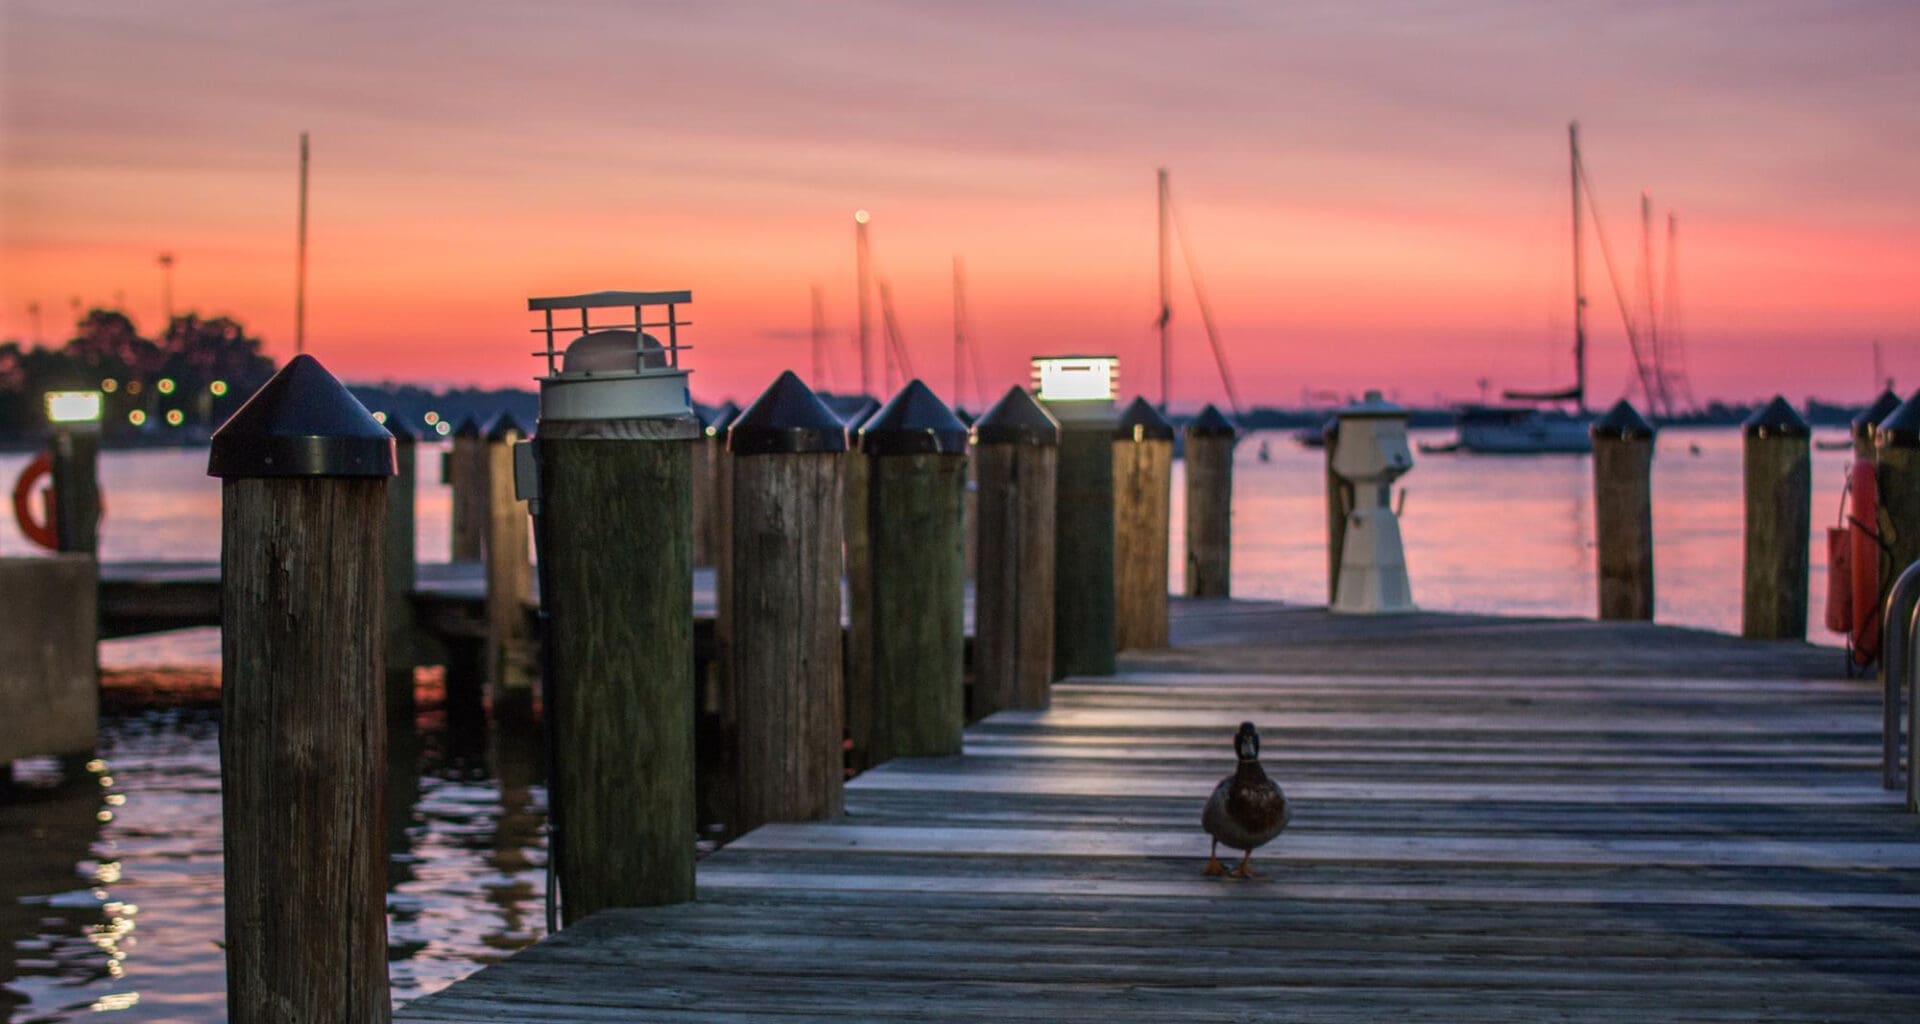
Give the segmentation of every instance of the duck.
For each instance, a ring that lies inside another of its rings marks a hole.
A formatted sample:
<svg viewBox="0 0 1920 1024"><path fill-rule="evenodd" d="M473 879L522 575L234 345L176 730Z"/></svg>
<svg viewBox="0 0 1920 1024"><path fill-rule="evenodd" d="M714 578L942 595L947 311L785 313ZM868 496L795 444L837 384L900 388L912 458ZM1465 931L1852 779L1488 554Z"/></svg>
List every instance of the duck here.
<svg viewBox="0 0 1920 1024"><path fill-rule="evenodd" d="M1275 838L1287 825L1291 816L1291 808L1281 788L1267 776L1259 760L1259 735L1253 722L1242 722L1234 738L1234 747L1238 760L1235 772L1218 783L1205 806L1200 822L1213 840L1204 874L1250 878L1257 877L1250 867L1251 852ZM1222 842L1230 848L1244 851L1241 862L1230 871L1218 860L1217 851Z"/></svg>

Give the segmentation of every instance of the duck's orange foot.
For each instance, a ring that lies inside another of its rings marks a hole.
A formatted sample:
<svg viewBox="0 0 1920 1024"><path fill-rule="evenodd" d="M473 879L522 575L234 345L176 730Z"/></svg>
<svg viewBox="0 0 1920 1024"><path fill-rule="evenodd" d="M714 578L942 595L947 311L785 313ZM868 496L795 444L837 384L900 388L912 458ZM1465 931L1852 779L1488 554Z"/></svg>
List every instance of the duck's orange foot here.
<svg viewBox="0 0 1920 1024"><path fill-rule="evenodd" d="M1229 873L1228 869L1214 856L1210 856L1208 861L1203 870L1203 875L1210 876L1218 876L1225 875Z"/></svg>
<svg viewBox="0 0 1920 1024"><path fill-rule="evenodd" d="M1248 851L1239 864L1233 869L1227 873L1233 877L1245 879L1253 879L1261 877L1251 869L1250 864L1251 851Z"/></svg>

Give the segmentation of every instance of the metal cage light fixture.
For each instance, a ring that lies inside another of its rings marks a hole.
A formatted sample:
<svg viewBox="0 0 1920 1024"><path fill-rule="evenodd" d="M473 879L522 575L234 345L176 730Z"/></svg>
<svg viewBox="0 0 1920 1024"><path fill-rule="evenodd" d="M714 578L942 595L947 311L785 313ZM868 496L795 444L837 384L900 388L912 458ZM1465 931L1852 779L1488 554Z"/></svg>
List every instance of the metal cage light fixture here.
<svg viewBox="0 0 1920 1024"><path fill-rule="evenodd" d="M544 336L544 349L531 354L546 359L546 375L540 378L542 420L605 420L688 415L692 410L686 370L681 367L680 354L692 347L681 343L678 331L692 322L680 319L678 307L691 302L690 290L653 292L614 291L527 300L529 311L543 313L543 325L530 330ZM632 317L625 322L592 323L594 310L622 310ZM648 330L665 330L665 342ZM655 310L653 320L647 320L649 306Z"/></svg>

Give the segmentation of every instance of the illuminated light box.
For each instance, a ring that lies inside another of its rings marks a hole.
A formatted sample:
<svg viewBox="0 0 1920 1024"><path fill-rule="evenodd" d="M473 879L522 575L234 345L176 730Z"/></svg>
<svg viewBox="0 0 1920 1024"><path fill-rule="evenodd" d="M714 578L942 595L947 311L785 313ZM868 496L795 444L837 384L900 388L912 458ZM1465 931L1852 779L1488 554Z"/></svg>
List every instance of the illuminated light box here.
<svg viewBox="0 0 1920 1024"><path fill-rule="evenodd" d="M1118 358L1110 356L1059 356L1055 357L1035 357L1032 361L1033 384L1040 400L1049 402L1066 401L1112 401L1117 391Z"/></svg>
<svg viewBox="0 0 1920 1024"><path fill-rule="evenodd" d="M97 391L56 391L45 393L45 408L48 421L54 424L90 424L99 422L102 414L102 394Z"/></svg>

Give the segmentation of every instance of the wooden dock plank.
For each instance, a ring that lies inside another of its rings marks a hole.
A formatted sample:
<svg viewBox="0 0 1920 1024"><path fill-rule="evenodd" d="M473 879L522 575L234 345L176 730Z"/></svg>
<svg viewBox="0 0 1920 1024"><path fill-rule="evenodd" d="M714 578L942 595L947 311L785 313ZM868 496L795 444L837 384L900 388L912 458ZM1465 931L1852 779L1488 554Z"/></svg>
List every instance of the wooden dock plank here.
<svg viewBox="0 0 1920 1024"><path fill-rule="evenodd" d="M830 823L766 825L700 863L698 903L606 913L402 1010L401 1021L1036 1020L1910 1020L1920 1016L1920 827L1876 781L1878 701L1865 683L1772 676L1752 682L1690 664L1677 673L1356 674L1250 672L1244 649L1213 660L1206 649L1181 655L1190 671L1136 664L1119 679L1063 683L1047 712L1003 712L969 728L964 756L892 762L849 784L846 815ZM1201 877L1200 802L1232 762L1226 739L1243 716L1261 723L1267 765L1297 805L1292 827L1253 861L1264 878L1242 882Z"/></svg>

